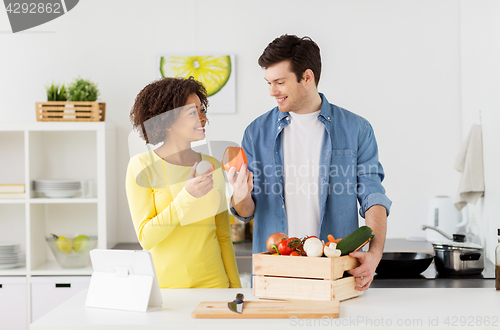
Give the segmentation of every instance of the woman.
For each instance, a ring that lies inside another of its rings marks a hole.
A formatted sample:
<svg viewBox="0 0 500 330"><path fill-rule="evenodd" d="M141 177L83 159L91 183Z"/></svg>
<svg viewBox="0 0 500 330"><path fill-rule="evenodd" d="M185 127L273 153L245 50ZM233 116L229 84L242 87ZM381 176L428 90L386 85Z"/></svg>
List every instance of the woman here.
<svg viewBox="0 0 500 330"><path fill-rule="evenodd" d="M166 78L149 84L137 96L130 115L134 127L146 142L153 145L164 143L157 149L139 154L131 158L128 166L126 180L126 191L133 222L141 247L151 252L159 283L161 288L241 288L233 246L231 241L229 219L225 191L225 181L220 162L209 156L191 150L191 142L205 139L206 110L208 103L205 88L191 77L189 79L179 78ZM196 172L197 165L203 160L211 162L215 169L198 176Z"/></svg>

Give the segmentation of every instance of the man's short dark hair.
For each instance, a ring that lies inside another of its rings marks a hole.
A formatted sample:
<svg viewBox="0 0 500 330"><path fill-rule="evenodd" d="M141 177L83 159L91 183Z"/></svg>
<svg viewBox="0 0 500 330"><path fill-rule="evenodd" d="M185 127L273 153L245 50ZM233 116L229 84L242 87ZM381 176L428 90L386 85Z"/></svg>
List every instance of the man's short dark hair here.
<svg viewBox="0 0 500 330"><path fill-rule="evenodd" d="M291 70L295 73L298 82L300 82L303 74L307 69L313 70L316 86L318 86L321 73L321 61L320 50L317 44L309 37L300 38L294 35L287 35L285 34L275 39L267 46L262 54L259 58L258 63L262 68L267 68L280 62L290 60L291 66Z"/></svg>

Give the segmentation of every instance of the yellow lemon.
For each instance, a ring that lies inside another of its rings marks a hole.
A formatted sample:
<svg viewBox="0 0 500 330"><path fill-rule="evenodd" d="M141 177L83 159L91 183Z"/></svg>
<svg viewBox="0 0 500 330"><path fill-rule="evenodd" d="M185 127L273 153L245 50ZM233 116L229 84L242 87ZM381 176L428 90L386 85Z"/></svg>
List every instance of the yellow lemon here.
<svg viewBox="0 0 500 330"><path fill-rule="evenodd" d="M66 238L62 236L58 236L55 242L56 248L63 253L67 254L71 253L72 249L72 242Z"/></svg>
<svg viewBox="0 0 500 330"><path fill-rule="evenodd" d="M221 90L227 82L231 74L231 58L227 54L226 56L175 56L161 57L160 62L160 70L163 77L181 77L188 78L189 76L193 76L195 80L200 81L207 90L207 95L212 96Z"/></svg>

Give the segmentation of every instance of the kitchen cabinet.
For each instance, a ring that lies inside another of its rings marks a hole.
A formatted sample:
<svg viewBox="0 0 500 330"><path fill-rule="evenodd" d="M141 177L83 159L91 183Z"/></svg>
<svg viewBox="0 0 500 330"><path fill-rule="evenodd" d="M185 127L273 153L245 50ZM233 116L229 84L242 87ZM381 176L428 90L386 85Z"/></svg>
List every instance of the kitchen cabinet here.
<svg viewBox="0 0 500 330"><path fill-rule="evenodd" d="M10 277L0 276L0 307L0 320L1 328L15 330L26 329L28 320L27 315L28 310L26 297L27 293L27 284L26 277L22 276L16 277Z"/></svg>
<svg viewBox="0 0 500 330"><path fill-rule="evenodd" d="M113 246L117 243L116 188L116 133L114 124L103 122L33 122L0 124L0 184L24 183L26 192L24 198L8 199L0 199L0 227L9 229L0 231L0 241L6 241L20 243L22 250L26 252L26 266L8 269L0 269L0 276L24 276L26 291L25 298L28 304L27 322L29 325L31 312L38 313L33 305L31 285L37 283L37 276L85 276L90 279L93 267L75 268L61 268L49 248L45 238L51 234L73 237L79 234L98 236L97 248L105 249ZM79 194L71 198L48 198L33 190L33 180L52 180L60 179L73 180L96 180L96 195L92 197L83 197Z"/></svg>
<svg viewBox="0 0 500 330"><path fill-rule="evenodd" d="M31 321L33 322L76 294L84 289L88 289L90 278L89 276L70 276L62 277L56 276L52 277L32 277L30 281L31 283Z"/></svg>

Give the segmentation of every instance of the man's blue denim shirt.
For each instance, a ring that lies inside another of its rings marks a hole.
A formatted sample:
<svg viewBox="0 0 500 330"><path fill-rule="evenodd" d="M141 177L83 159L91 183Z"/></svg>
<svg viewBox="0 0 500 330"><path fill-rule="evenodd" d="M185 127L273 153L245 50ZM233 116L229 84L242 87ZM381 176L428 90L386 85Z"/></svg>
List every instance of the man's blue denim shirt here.
<svg viewBox="0 0 500 330"><path fill-rule="evenodd" d="M322 104L318 120L325 125L322 146L318 187L320 208L320 239L327 241L327 235L331 234L335 237L345 237L358 228L358 200L360 205L359 214L364 218L365 211L375 204L385 206L388 215L392 203L385 194L385 190L381 183L384 177L384 171L378 159L378 148L372 127L367 120L342 108L329 103L325 96L320 93ZM231 211L239 219L247 222L254 218L253 241L253 254L266 251L266 241L270 234L277 232L287 233L287 219L285 210L283 182L283 130L290 122L290 114L281 112L276 107L252 122L245 130L242 142L242 146L246 154L249 169L254 175L254 187L251 194L255 204L255 215L247 218L239 217L231 205ZM299 154L302 150L296 150Z"/></svg>

